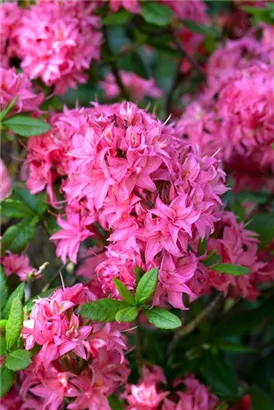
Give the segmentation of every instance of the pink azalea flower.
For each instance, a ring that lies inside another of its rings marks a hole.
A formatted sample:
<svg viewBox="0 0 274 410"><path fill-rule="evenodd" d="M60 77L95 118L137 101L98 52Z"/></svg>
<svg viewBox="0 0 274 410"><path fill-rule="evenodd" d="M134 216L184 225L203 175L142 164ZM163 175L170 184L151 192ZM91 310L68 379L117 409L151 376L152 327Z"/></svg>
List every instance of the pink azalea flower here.
<svg viewBox="0 0 274 410"><path fill-rule="evenodd" d="M10 64L10 58L16 56L17 45L14 33L16 27L21 18L22 10L18 5L17 2L7 2L1 3L0 12L0 30L1 42L0 46L1 58L1 67L9 68Z"/></svg>
<svg viewBox="0 0 274 410"><path fill-rule="evenodd" d="M56 253L62 260L64 264L68 255L72 262L76 263L77 259L77 255L79 247L82 241L93 235L85 226L85 219L81 219L80 215L76 213L73 213L69 215L68 221L63 220L62 218L58 217L58 223L63 229L52 235L51 238L53 240L59 240L57 247Z"/></svg>
<svg viewBox="0 0 274 410"><path fill-rule="evenodd" d="M15 97L17 98L14 106L8 115L13 114L20 112L40 113L39 106L43 100L43 94L34 94L33 92L31 83L27 76L23 73L16 74L15 69L10 69L0 68L0 107L2 111L13 101Z"/></svg>
<svg viewBox="0 0 274 410"><path fill-rule="evenodd" d="M121 71L120 73L123 84L129 91L132 97L136 100L142 100L146 96L154 98L160 98L162 95L162 91L156 86L154 78L147 80L140 77L136 74L131 72ZM112 98L117 98L120 94L120 90L116 82L114 77L110 72L100 84L105 93L107 97Z"/></svg>
<svg viewBox="0 0 274 410"><path fill-rule="evenodd" d="M106 259L95 268L97 282L101 284L103 293L118 297L117 291L113 283L113 277L119 278L132 290L136 287L134 269L136 265L145 270L157 266L161 269L160 259L164 252L168 252L174 257L187 260L189 241L197 241L212 233L222 203L220 197L226 190L224 185L225 175L216 158L202 155L197 147L192 146L181 138L173 126L165 126L154 116L140 109L132 103L121 103L103 106L96 104L94 108L88 108L72 110L65 109L63 113L53 116L50 121L54 128L42 138L36 137L30 138L25 166L25 171L30 173L26 184L35 191L47 188L52 201L53 185L57 177L61 180L61 188L68 204L65 210L66 219L57 219L63 229L51 237L57 241L57 255L65 261L67 256L76 263L78 250L82 241L94 235L97 242L105 246L106 235L100 233L100 229L109 232L108 239L109 246L105 254ZM167 277L160 270L160 275L165 283L160 290L158 300L168 298L174 305L182 307L182 293L191 294L185 280L180 279L180 294L172 291ZM193 267L192 272L197 265L193 259Z"/></svg>
<svg viewBox="0 0 274 410"><path fill-rule="evenodd" d="M21 66L31 79L41 78L44 83L48 86L54 86L56 93L61 94L71 87L75 88L77 84L85 82L87 78L84 72L89 68L91 61L97 61L100 57L100 45L102 36L99 30L100 25L99 18L92 14L96 5L92 2L70 1L39 0L38 3L24 10L23 16L15 31L16 39L18 43L18 56L22 59ZM39 19L39 25L36 24ZM92 41L89 40L92 35Z"/></svg>
<svg viewBox="0 0 274 410"><path fill-rule="evenodd" d="M30 265L29 257L25 254L17 255L19 254L12 254L12 253L8 251L6 255L1 257L1 264L3 265L6 275L9 276L12 274L16 274L20 279L22 281L26 280L31 273L35 272L35 268L34 270Z"/></svg>
<svg viewBox="0 0 274 410"><path fill-rule="evenodd" d="M73 294L67 295L68 299L62 300L66 297L65 292L61 293L57 291L51 298L38 300L33 309L29 320L26 320L24 324L23 335L26 341L26 348L31 349L36 343L42 346L39 357L43 362L46 368L54 360L70 351L74 351L79 357L86 359L86 352L84 346L84 342L88 337L92 329L92 326L85 326L81 325L77 316L73 313L69 319L66 315L67 310L75 306ZM86 289L81 285L82 293ZM76 284L77 292L79 292L79 286ZM62 296L60 301L60 296Z"/></svg>
<svg viewBox="0 0 274 410"><path fill-rule="evenodd" d="M259 294L258 283L265 280L267 276L265 270L265 264L259 261L258 248L258 241L255 233L244 228L244 224L237 222L235 215L224 210L221 214L221 219L216 225L216 232L222 232L219 238L210 238L208 242L208 253L214 249L220 255L223 263L234 264L247 267L250 271L249 275L244 275L237 277L231 275L219 273L209 269L204 271L201 287L205 290L213 287L227 295L234 297L243 297L253 300L257 298Z"/></svg>
<svg viewBox="0 0 274 410"><path fill-rule="evenodd" d="M182 410L180 409L189 410L215 410L219 403L217 397L209 391L209 389L195 378L192 374L182 379L175 380L174 385L180 387L180 384L183 384L185 389L183 392L177 390L178 401L174 402L173 400L165 399L163 409L168 410Z"/></svg>
<svg viewBox="0 0 274 410"><path fill-rule="evenodd" d="M0 409L1 410L21 410L22 402L18 393L15 387L13 387L8 393L1 398Z"/></svg>

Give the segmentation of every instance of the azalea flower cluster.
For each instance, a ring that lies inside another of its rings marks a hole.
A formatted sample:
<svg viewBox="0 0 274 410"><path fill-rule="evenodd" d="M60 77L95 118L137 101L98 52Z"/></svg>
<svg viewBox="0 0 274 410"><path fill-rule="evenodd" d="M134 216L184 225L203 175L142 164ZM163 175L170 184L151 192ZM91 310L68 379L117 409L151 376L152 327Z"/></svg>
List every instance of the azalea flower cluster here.
<svg viewBox="0 0 274 410"><path fill-rule="evenodd" d="M139 383L135 385L127 385L126 389L123 395L124 398L128 404L127 408L130 410L140 410L149 409L154 410L158 409L165 410L175 410L179 409L190 410L215 410L218 405L218 400L216 396L210 392L208 388L192 375L188 375L183 378L174 380L173 387L176 391L171 393L167 388L167 381L163 371L159 366L143 367L143 376Z"/></svg>
<svg viewBox="0 0 274 410"><path fill-rule="evenodd" d="M60 94L77 84L86 82L87 78L85 71L90 67L91 61L97 61L100 57L100 47L102 36L100 29L100 19L93 14L96 7L96 2L40 0L35 5L22 9L15 3L1 5L1 15L3 35L3 51L5 66L10 57L20 58L22 70L32 79L40 79L48 86L54 86L55 93Z"/></svg>
<svg viewBox="0 0 274 410"><path fill-rule="evenodd" d="M182 293L192 295L186 283L196 274L197 258L189 249L191 240L195 243L212 233L221 205L220 195L226 191L224 183L225 175L214 157L203 157L187 143L178 137L172 127L164 125L155 117L130 102L86 109L65 110L62 114L54 115L51 120L54 129L45 135L31 138L28 145L28 154L25 166L28 174L27 185L32 194L47 188L53 205L57 205L54 192L54 183L59 178L67 202L65 219L58 217L58 222L62 229L51 237L57 242L57 254L65 262L68 257L76 264L78 248L85 239L93 237L101 246L107 245L106 259L96 267L95 272L104 292L113 296L117 296L112 277L118 277L131 289L135 288L135 266L145 270L155 266L159 267L159 287L156 293L157 304L166 297L173 306L183 308ZM99 224L105 234L100 233L94 224Z"/></svg>
<svg viewBox="0 0 274 410"><path fill-rule="evenodd" d="M207 67L207 86L196 101L188 106L177 124L178 131L183 135L189 137L192 142L198 144L203 152L211 155L218 150L218 157L223 160L227 168L235 177L238 190L244 188L248 184L253 190L266 184L270 189L274 189L269 176L273 174L273 126L274 122L273 99L274 74L272 61L273 57L273 28L264 24L261 42L256 40L255 36L249 34L237 40L228 40L224 47L219 47L210 57Z"/></svg>
<svg viewBox="0 0 274 410"><path fill-rule="evenodd" d="M70 288L58 289L49 298L37 299L28 319L24 321L22 333L27 351L35 348L37 353L32 357L32 365L20 373L21 382L19 395L24 405L19 409L34 409L39 405L46 409L56 410L61 408L65 398L68 402L68 409L96 409L109 410L110 408L106 397L126 382L129 372L124 352L126 348L125 338L121 335L121 329L118 324L85 323L78 313L79 306L93 299L93 294L80 283Z"/></svg>
<svg viewBox="0 0 274 410"><path fill-rule="evenodd" d="M44 97L42 93L36 94L33 91L31 82L25 73L21 73L17 74L15 69L6 69L0 67L0 105L1 111L7 108L10 103L14 102L13 108L9 111L8 115L16 114L14 113L27 112L36 114L40 113L39 107L43 101Z"/></svg>
<svg viewBox="0 0 274 410"><path fill-rule="evenodd" d="M6 2L1 4L0 11L0 30L1 42L0 46L1 58L1 67L8 68L10 67L10 60L16 56L17 52L17 44L16 37L14 33L14 29L17 25L20 20L23 10L18 7L16 2Z"/></svg>
<svg viewBox="0 0 274 410"><path fill-rule="evenodd" d="M18 255L20 254L14 254L8 251L5 255L0 258L1 264L3 267L7 276L9 276L13 274L17 275L21 281L25 281L26 280L30 277L35 276L35 275L37 271L33 268L30 265L30 261L27 255L23 253L24 254Z"/></svg>
<svg viewBox="0 0 274 410"><path fill-rule="evenodd" d="M62 94L69 88L75 88L77 84L85 83L87 79L86 71L92 62L100 60L100 48L102 41L102 34L100 30L100 18L94 14L97 8L103 5L103 2L92 1L88 2L79 0L75 1L39 0L35 4L22 9L16 2L3 4L0 11L1 31L1 52L2 58L1 65L8 69L14 61L19 60L21 68L32 79L41 79L45 85L54 87L55 93ZM158 0L174 12L174 18L194 21L198 23L207 23L206 8L205 3L200 0L182 1ZM184 27L177 30L176 35L180 43L193 56L203 41L203 36ZM110 0L109 5L111 11L115 12L122 8L134 13L140 14L141 8L139 0ZM140 90L146 87L141 78L132 73L129 78L129 74L124 74L125 82L130 82L130 89L133 82L138 78L139 85L135 85L133 89L137 99L144 95ZM118 92L115 88L114 80L109 75L106 79L105 89L110 97L116 97ZM160 97L160 92L150 79L147 89L148 94L155 98ZM182 72L189 71L190 63L183 59L182 64ZM39 19L39 26L36 24Z"/></svg>
<svg viewBox="0 0 274 410"><path fill-rule="evenodd" d="M236 217L233 213L223 210L220 214L220 220L216 222L214 234L209 238L207 246L207 256L212 252L220 256L223 263L233 264L243 266L249 269L250 273L239 277L218 272L213 269L207 268L202 264L199 265L199 274L197 274L198 281L194 283L192 290L198 294L206 293L213 288L223 293L226 297L230 296L236 299L241 297L253 300L260 295L259 284L271 279L271 274L266 272L266 264L261 261L258 249L258 240L255 233L246 229L243 222L238 222Z"/></svg>
<svg viewBox="0 0 274 410"><path fill-rule="evenodd" d="M222 327L222 318L239 311L250 315L251 302L236 304L240 297L254 302L255 318L265 313L271 301L268 282L273 281L274 273L273 241L271 228L254 232L248 229L248 221L256 230L256 218L272 222L272 193L264 192L252 203L253 194L243 192L243 202L237 191L248 188L273 191L274 159L274 27L263 22L253 29L240 1L229 4L240 25L231 24L229 10L221 17L212 5L201 0L178 1L159 0L146 4L140 0L38 0L6 3L0 6L1 37L0 92L1 129L4 136L4 161L0 159L1 199L4 221L1 261L1 286L3 290L3 319L1 323L1 377L6 376L0 410L111 410L113 398L127 410L251 410L252 389L244 389L253 380L240 372L241 386L215 384L211 374L227 374L226 349L244 350L245 337L215 332L215 325ZM148 80L129 70L123 59L144 51L150 56L147 63L154 76ZM262 331L255 330L255 345L269 348L269 329L267 316ZM129 101L117 102L128 95L128 100L164 99L151 109L157 116ZM213 27L222 24L223 43L208 57L211 39L220 40ZM166 61L165 51L170 53L174 79L162 75L161 63ZM82 107L94 86L101 88L102 100ZM33 255L32 238L44 249L44 243L52 242L46 255ZM111 36L120 30L124 47L116 54ZM164 52L157 41L146 41L150 33L163 33ZM67 90L86 83L77 93L75 106ZM17 197L17 178L25 183L24 195ZM223 198L232 180L232 205ZM5 164L10 159L17 161L9 172ZM185 89L195 90L193 95L179 95ZM180 366L186 370L167 380ZM19 117L25 126L23 133L16 121ZM262 8L270 6L264 1L255 2ZM41 279L41 272L47 264L49 269ZM241 217L235 215L239 200ZM208 370L205 355L212 358ZM62 287L57 287L59 269ZM253 348L253 335L250 331L250 347ZM160 341L160 329L166 329ZM165 370L155 364L165 363ZM210 313L215 317L211 327Z"/></svg>

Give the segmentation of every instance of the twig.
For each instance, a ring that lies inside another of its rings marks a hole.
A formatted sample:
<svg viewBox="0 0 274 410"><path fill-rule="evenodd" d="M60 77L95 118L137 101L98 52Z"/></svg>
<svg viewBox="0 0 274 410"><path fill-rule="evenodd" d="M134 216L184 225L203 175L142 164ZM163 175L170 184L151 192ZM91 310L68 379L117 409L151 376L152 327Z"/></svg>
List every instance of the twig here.
<svg viewBox="0 0 274 410"><path fill-rule="evenodd" d="M189 63L193 66L203 79L205 79L205 75L203 71L201 69L199 65L195 59L184 49L180 43L176 38L174 34L174 41L180 53L184 58L188 60Z"/></svg>
<svg viewBox="0 0 274 410"><path fill-rule="evenodd" d="M139 372L141 376L142 368L142 364L143 360L142 355L142 347L141 342L140 327L137 321L137 325L134 331L135 337L135 345L136 357L136 361L139 371Z"/></svg>
<svg viewBox="0 0 274 410"><path fill-rule="evenodd" d="M110 58L109 64L113 75L118 86L119 86L122 97L126 99L127 100L131 100L130 95L128 91L125 87L122 81L118 68L116 64L115 57L112 52L108 39L107 27L103 26L103 32L105 44L108 55Z"/></svg>
<svg viewBox="0 0 274 410"><path fill-rule="evenodd" d="M70 261L65 264L60 265L60 266L57 270L57 271L53 277L52 277L50 281L46 283L46 285L42 288L42 292L43 292L47 291L58 277L62 271L68 264Z"/></svg>
<svg viewBox="0 0 274 410"><path fill-rule="evenodd" d="M179 328L175 333L173 338L170 343L167 350L167 354L169 355L172 351L178 342L180 338L181 338L192 332L208 314L210 314L217 304L222 300L223 296L221 293L216 296L216 298L202 311L189 323L184 327Z"/></svg>
<svg viewBox="0 0 274 410"><path fill-rule="evenodd" d="M171 87L167 96L165 107L166 116L168 116L172 111L172 102L174 94L180 81L182 77L180 66L181 66L181 63L179 62Z"/></svg>

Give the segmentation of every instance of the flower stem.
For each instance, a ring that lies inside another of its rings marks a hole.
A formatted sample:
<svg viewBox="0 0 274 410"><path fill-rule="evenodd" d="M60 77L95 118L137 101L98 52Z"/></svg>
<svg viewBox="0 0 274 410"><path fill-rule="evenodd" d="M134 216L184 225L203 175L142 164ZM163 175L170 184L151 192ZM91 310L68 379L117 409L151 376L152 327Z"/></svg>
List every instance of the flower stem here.
<svg viewBox="0 0 274 410"><path fill-rule="evenodd" d="M215 299L213 299L211 303L203 310L189 323L184 327L179 328L175 333L173 338L170 343L167 350L167 354L170 355L170 354L178 343L179 339L187 335L193 331L208 314L210 314L222 299L223 295L221 293L217 295Z"/></svg>
<svg viewBox="0 0 274 410"><path fill-rule="evenodd" d="M103 28L103 32L106 49L107 52L109 57L109 63L111 70L116 82L120 89L121 94L124 99L129 100L131 99L128 91L125 87L121 78L120 73L117 66L115 57L113 54L109 43L107 29L104 25Z"/></svg>

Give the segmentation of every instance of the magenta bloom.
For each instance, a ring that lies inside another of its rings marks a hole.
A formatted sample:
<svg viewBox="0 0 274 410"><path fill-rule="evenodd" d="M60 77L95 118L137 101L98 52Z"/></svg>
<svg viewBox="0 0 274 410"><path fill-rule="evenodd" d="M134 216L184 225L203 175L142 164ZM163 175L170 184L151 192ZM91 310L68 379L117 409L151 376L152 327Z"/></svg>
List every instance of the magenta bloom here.
<svg viewBox="0 0 274 410"><path fill-rule="evenodd" d="M154 98L160 98L162 95L162 91L156 86L154 78L147 80L142 78L136 74L131 72L121 71L120 73L123 84L129 91L133 99L138 100L142 100L146 96ZM100 84L104 91L107 97L112 98L117 98L120 94L120 90L118 85L116 84L114 76L110 72Z"/></svg>
<svg viewBox="0 0 274 410"><path fill-rule="evenodd" d="M32 89L32 85L30 81L27 76L23 73L16 73L15 69L10 69L0 68L0 107L3 111L14 99L16 96L16 101L14 106L8 115L21 112L40 113L39 106L43 101L44 97L43 94L34 94Z"/></svg>
<svg viewBox="0 0 274 410"><path fill-rule="evenodd" d="M90 409L95 410L110 409L106 398L126 382L129 372L124 352L127 347L124 338L121 333L121 326L114 324L93 323L85 324L83 319L78 314L79 305L83 304L93 299L93 294L83 284L78 284L70 288L59 289L52 293L51 297L37 300L28 319L24 321L24 325L22 333L28 351L35 346L39 352L32 358L32 365L26 370L21 372L22 382L19 394L26 403L31 392L45 409L58 410L66 397L75 398L69 405L69 409Z"/></svg>
<svg viewBox="0 0 274 410"><path fill-rule="evenodd" d="M28 276L34 272L35 272L35 269L30 266L30 262L28 256L25 254L17 255L19 254L12 254L11 252L7 252L7 255L1 257L1 264L3 265L6 275L8 276L12 274L16 274L20 279L22 281L26 280Z"/></svg>
<svg viewBox="0 0 274 410"><path fill-rule="evenodd" d="M219 403L218 398L213 394L212 394L208 388L192 375L187 375L182 379L178 379L173 382L174 386L178 388L182 388L183 391L177 391L177 400L175 403L173 400L165 399L163 407L166 410L181 410L179 409L188 410L215 410Z"/></svg>
<svg viewBox="0 0 274 410"><path fill-rule="evenodd" d="M203 273L201 277L201 288L198 292L208 291L212 287L222 292L227 296L247 298L253 300L257 298L259 294L258 284L265 281L268 276L265 270L265 264L259 260L258 249L258 240L254 232L245 229L243 222L237 222L236 216L232 213L224 210L221 214L221 220L216 225L216 232L221 232L220 237L214 238L210 238L208 244L208 253L214 249L220 255L223 263L234 264L247 267L251 272L247 275L236 277L232 275L223 274L210 269L203 268ZM190 288L197 292L194 288L190 285Z"/></svg>
<svg viewBox="0 0 274 410"><path fill-rule="evenodd" d="M17 2L6 2L0 4L0 33L1 41L0 45L1 61L1 67L10 68L10 59L16 56L17 46L16 38L15 34L15 30L20 20L22 13L22 9L18 6Z"/></svg>
<svg viewBox="0 0 274 410"><path fill-rule="evenodd" d="M163 372L161 368L157 366L152 366L151 368L147 367L142 368L143 376L139 384L133 385L127 385L126 389L122 396L126 401L128 405L126 408L130 410L146 410L150 409L155 410L159 408L166 410L215 410L219 403L219 402L216 396L210 392L208 388L192 375L187 375L183 378L175 379L173 383L174 392L171 393L164 388L167 382Z"/></svg>
<svg viewBox="0 0 274 410"><path fill-rule="evenodd" d="M220 195L226 191L224 184L225 175L215 158L201 156L199 151L180 139L172 126L165 126L154 116L138 108L132 102L105 106L96 105L95 108L70 110L52 117L53 130L41 137L30 138L28 147L29 151L25 166L29 174L27 185L35 193L47 186L53 205L57 205L52 195L54 182L57 177L62 179L62 188L67 202L66 211L66 219L58 219L61 230L51 237L57 241L57 253L64 262L68 256L75 263L80 243L90 237L101 240L99 231L93 223L99 224L104 231L109 231L109 245L103 261L95 269L95 273L104 293L119 297L113 283L113 277L119 278L133 291L136 285L134 269L137 265L144 270L159 266L160 282L156 295L155 302L162 303L166 297L173 306L183 308L182 295L186 292L192 299L193 295L187 284L195 273L197 261L188 248L189 243L198 241L213 232L221 204Z"/></svg>
<svg viewBox="0 0 274 410"><path fill-rule="evenodd" d="M25 10L22 18L16 30L16 35L18 43L18 56L22 59L21 66L31 79L41 78L44 83L48 86L54 86L55 92L61 94L71 87L75 88L77 84L86 82L87 78L84 72L89 68L91 61L97 61L100 57L100 48L101 38L99 18L93 15L93 11L95 7L95 2L70 1L40 0L38 3Z"/></svg>

